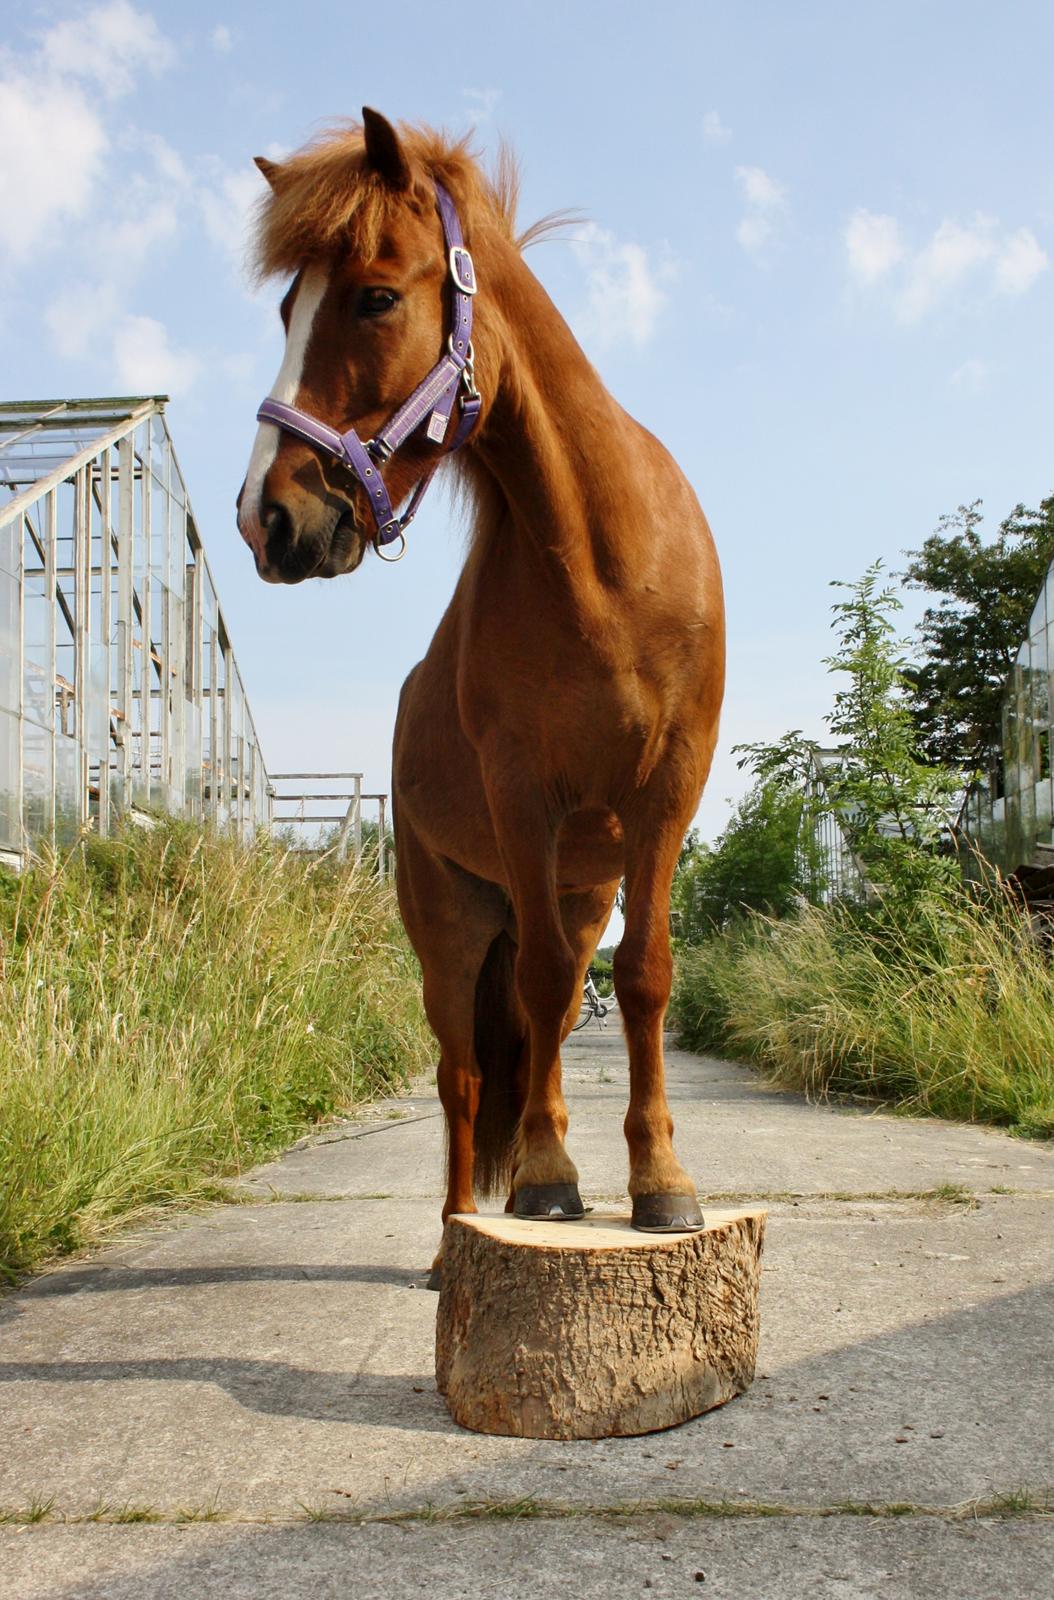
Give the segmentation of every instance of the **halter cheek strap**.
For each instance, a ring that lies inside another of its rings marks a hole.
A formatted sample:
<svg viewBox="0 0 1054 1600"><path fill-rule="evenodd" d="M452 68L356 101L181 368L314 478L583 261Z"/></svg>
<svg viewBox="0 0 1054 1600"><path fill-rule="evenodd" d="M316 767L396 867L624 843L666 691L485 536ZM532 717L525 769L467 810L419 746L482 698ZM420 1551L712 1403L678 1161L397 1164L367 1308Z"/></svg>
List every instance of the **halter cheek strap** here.
<svg viewBox="0 0 1054 1600"><path fill-rule="evenodd" d="M465 246L457 213L449 193L436 181L436 199L447 251L451 312L447 351L375 437L363 443L353 428L343 434L297 408L267 397L257 412L258 421L268 422L332 455L353 473L367 495L375 524L374 544L378 550L402 536L413 520L438 464L437 459L418 483L401 518L394 511L380 468L427 420L426 437L438 447L445 440L454 406L460 392L459 415L449 450L454 452L466 442L478 421L482 401L474 379L472 342L473 302L477 284L472 257Z"/></svg>

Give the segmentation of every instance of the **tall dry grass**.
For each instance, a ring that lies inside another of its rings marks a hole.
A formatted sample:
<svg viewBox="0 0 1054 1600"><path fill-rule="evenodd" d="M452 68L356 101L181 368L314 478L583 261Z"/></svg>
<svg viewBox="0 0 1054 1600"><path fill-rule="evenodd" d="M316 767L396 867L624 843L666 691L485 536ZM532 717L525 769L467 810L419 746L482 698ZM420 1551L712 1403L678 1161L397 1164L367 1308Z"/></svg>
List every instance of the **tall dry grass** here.
<svg viewBox="0 0 1054 1600"><path fill-rule="evenodd" d="M809 908L780 923L757 917L681 953L670 1017L682 1040L694 1048L730 1053L757 1062L777 1081L814 1095L857 1094L923 1113L1000 1124L1030 1136L1054 1137L1054 973L1049 952L1033 938L1026 920L1011 899L997 894L982 904L963 891L918 907L910 923L892 927L839 908Z"/></svg>
<svg viewBox="0 0 1054 1600"><path fill-rule="evenodd" d="M367 874L329 860L312 860L265 842L251 849L176 823L145 832L132 827L113 841L87 840L65 858L36 866L21 877L0 872L0 1269L12 1276L61 1252L95 1242L122 1217L148 1207L205 1193L218 1177L238 1172L289 1142L324 1115L404 1083L430 1056L413 960L399 928L392 893Z"/></svg>

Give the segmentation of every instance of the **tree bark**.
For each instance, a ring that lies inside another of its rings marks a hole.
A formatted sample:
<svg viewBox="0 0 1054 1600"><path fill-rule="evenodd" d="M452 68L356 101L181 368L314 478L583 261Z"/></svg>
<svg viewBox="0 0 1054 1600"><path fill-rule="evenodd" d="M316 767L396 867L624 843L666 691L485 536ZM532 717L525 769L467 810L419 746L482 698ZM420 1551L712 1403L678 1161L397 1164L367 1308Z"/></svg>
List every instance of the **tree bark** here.
<svg viewBox="0 0 1054 1600"><path fill-rule="evenodd" d="M626 1217L595 1216L576 1223L550 1223L499 1216L451 1216L445 1235L436 1340L437 1383L456 1422L478 1432L540 1438L568 1439L640 1434L676 1425L742 1393L753 1381L758 1335L758 1294L765 1214L763 1209L708 1211L705 1230L688 1234L650 1235L632 1231Z"/></svg>

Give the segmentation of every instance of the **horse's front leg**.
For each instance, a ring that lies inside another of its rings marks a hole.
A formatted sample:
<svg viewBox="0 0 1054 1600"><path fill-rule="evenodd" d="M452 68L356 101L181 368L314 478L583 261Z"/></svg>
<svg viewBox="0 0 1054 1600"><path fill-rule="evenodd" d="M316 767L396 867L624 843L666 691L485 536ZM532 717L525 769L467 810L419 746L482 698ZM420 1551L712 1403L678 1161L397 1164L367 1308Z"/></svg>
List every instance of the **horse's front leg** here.
<svg viewBox="0 0 1054 1600"><path fill-rule="evenodd" d="M568 1120L561 1080L560 1046L565 1033L565 1021L575 997L579 963L565 935L556 888L557 824L515 790L488 796L516 918L518 949L515 972L518 994L528 1020L528 1052L526 1096L515 1145L512 1185L512 1209L518 1217L570 1217L583 1215L577 1171L564 1146Z"/></svg>
<svg viewBox="0 0 1054 1600"><path fill-rule="evenodd" d="M442 1215L443 1226L452 1214L474 1212L475 1126L481 1098L481 1074L475 1051L475 1014L477 985L490 946L505 924L507 909L500 891L438 858L425 848L405 820L398 831L398 895L404 923L421 964L425 1012L440 1049L436 1083L447 1127L447 1183ZM442 1247L433 1262L430 1287L439 1287Z"/></svg>
<svg viewBox="0 0 1054 1600"><path fill-rule="evenodd" d="M626 886L625 931L614 957L614 982L627 1040L630 1069L630 1101L624 1125L630 1160L629 1192L633 1203L633 1226L645 1231L686 1231L703 1225L694 1183L676 1158L672 1145L673 1124L666 1097L662 1026L672 987L672 960L669 935L669 895L684 830L679 818L663 826L654 817L637 821L626 828Z"/></svg>

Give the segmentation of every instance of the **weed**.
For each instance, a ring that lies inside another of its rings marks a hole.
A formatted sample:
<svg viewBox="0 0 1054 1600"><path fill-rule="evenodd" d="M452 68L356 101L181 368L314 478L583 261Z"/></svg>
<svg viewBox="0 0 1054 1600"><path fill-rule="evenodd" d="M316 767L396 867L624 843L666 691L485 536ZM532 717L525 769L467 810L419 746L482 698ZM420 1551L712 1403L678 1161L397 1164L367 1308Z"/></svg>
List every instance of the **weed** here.
<svg viewBox="0 0 1054 1600"><path fill-rule="evenodd" d="M777 1503L742 1499L715 1501L685 1498L665 1498L601 1504L550 1502L526 1496L505 1500L483 1499L445 1505L427 1504L372 1512L352 1506L332 1508L298 1501L299 1512L223 1510L215 1505L169 1509L103 1502L83 1513L56 1511L54 1498L33 1500L25 1507L0 1509L0 1524L61 1523L72 1526L87 1523L138 1523L173 1526L199 1522L218 1522L275 1526L334 1523L357 1527L375 1524L437 1524L515 1520L587 1520L620 1521L659 1514L695 1521L725 1520L866 1518L871 1519L923 1518L950 1521L1012 1519L1047 1520L1054 1516L1054 1490L1020 1488L986 1498L945 1505L916 1502L875 1502L850 1499L810 1504Z"/></svg>
<svg viewBox="0 0 1054 1600"><path fill-rule="evenodd" d="M919 904L912 920L892 926L845 907L808 907L780 922L756 916L681 952L671 1015L682 1043L755 1061L777 1081L815 1097L850 1096L888 1103L898 1110L1002 1125L1017 1133L1046 1138L1054 1134L1054 967L1010 897L995 896L983 903L951 890L944 898ZM955 1186L940 1186L950 1200Z"/></svg>
<svg viewBox="0 0 1054 1600"><path fill-rule="evenodd" d="M55 1508L56 1500L54 1496L46 1498L34 1496L24 1507L0 1508L0 1525L29 1525L55 1520Z"/></svg>
<svg viewBox="0 0 1054 1600"><path fill-rule="evenodd" d="M413 959L398 927L391 890L352 865L304 857L264 839L251 848L176 822L102 841L88 838L65 858L39 862L18 878L0 868L0 1273L9 1280L62 1254L96 1244L119 1223L165 1204L242 1199L223 1182L294 1141L321 1118L376 1096L396 1093L429 1056Z"/></svg>

